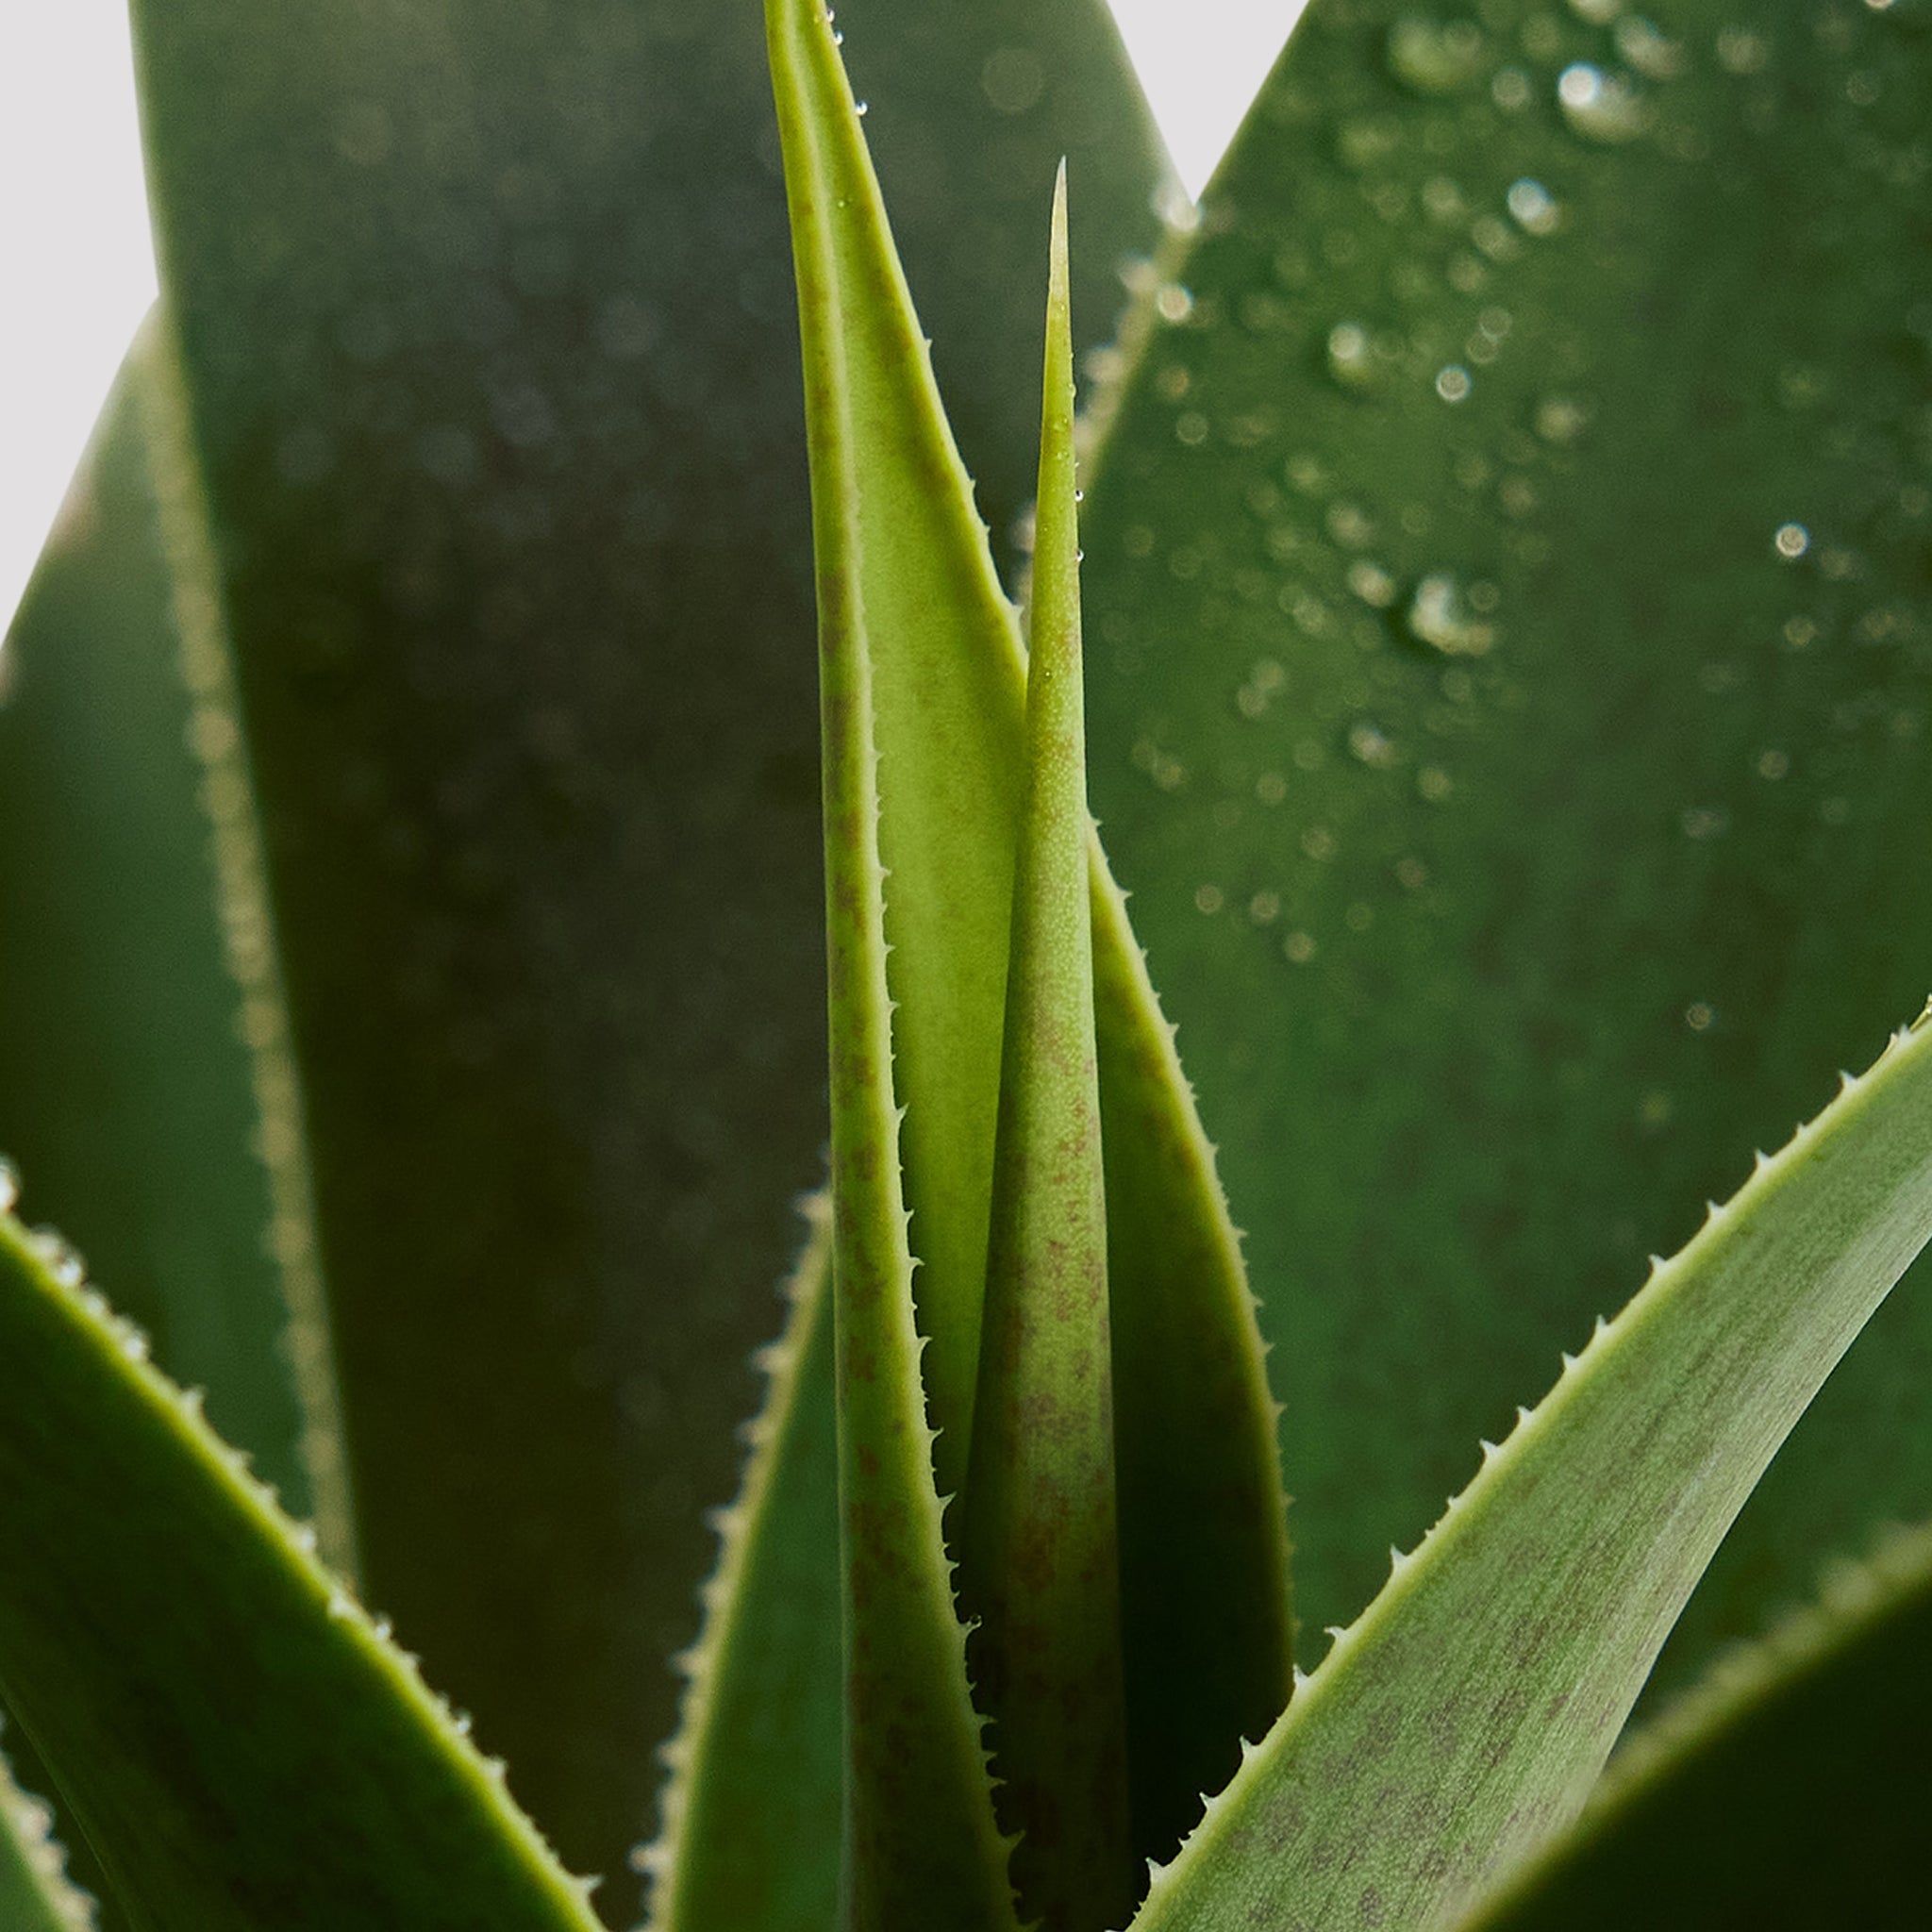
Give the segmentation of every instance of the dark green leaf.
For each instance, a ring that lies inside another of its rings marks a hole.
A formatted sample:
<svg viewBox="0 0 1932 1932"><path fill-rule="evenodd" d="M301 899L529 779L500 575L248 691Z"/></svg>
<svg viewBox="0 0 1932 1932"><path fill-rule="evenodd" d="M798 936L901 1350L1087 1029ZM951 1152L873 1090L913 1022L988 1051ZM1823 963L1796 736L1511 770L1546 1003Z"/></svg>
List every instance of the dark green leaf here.
<svg viewBox="0 0 1932 1932"><path fill-rule="evenodd" d="M1681 1240L1739 1156L1816 1104L1828 1069L1857 1062L1932 976L1932 903L1917 888L1932 788L1932 207L1924 187L1932 42L1898 8L1662 0L1656 9L1315 0L1147 308L1151 333L1090 494L1086 530L1093 795L1216 1138L1275 1351L1304 1615L1342 1621L1369 1595L1390 1542L1410 1543L1554 1349L1630 1292L1646 1249ZM1807 1584L1820 1552L1879 1516L1932 1510L1932 1440L1924 1393L1932 1299L1896 1297L1779 1459L1686 1619L1677 1672Z"/></svg>
<svg viewBox="0 0 1932 1932"><path fill-rule="evenodd" d="M261 1160L252 1060L242 1033L243 997L225 960L212 828L202 801L211 774L193 747L195 726L215 753L225 734L219 708L189 696L170 577L162 562L142 394L154 381L154 348L145 344L128 363L0 658L0 1148L30 1177L37 1201L124 1291L124 1307L152 1333L158 1359L178 1381L207 1389L211 1421L248 1451L297 1516L314 1507L302 1452L303 1414L289 1355L270 1174ZM280 1237L298 1250L306 1233L296 1202ZM341 1513L330 1526L336 1555L347 1554Z"/></svg>
<svg viewBox="0 0 1932 1932"><path fill-rule="evenodd" d="M8 1706L44 1757L137 1925L225 1932L341 1932L342 1926L589 1932L595 1924L578 1886L567 1877L411 1666L309 1554L269 1496L145 1359L144 1339L108 1313L68 1254L0 1213L0 1551L8 1583L0 1604L0 1679Z"/></svg>

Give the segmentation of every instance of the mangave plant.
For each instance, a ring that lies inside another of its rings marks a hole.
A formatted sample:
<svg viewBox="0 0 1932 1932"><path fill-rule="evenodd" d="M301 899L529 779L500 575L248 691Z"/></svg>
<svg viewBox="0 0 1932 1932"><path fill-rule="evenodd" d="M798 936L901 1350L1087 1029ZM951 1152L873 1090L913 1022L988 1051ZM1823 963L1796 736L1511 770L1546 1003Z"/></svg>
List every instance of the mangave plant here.
<svg viewBox="0 0 1932 1932"><path fill-rule="evenodd" d="M0 665L0 1140L92 1262L0 1208L0 1684L16 1773L54 1804L72 1881L37 1800L0 1792L4 1923L144 1927L742 1928L1509 1927L1910 1923L1921 1914L1926 1533L1878 1526L1932 1512L1926 1316L1905 1274L1932 1230L1932 1027L1890 1033L1925 995L1921 724L1932 662L1932 45L1917 0L1827 8L1313 2L1197 211L1176 197L1105 14L1084 0L958 10L850 0L848 51L820 3L361 6L136 6L165 286ZM711 1580L697 1519L730 1485L729 1431L829 1094L829 1158ZM1617 1748L1639 1697L1703 1680Z"/></svg>

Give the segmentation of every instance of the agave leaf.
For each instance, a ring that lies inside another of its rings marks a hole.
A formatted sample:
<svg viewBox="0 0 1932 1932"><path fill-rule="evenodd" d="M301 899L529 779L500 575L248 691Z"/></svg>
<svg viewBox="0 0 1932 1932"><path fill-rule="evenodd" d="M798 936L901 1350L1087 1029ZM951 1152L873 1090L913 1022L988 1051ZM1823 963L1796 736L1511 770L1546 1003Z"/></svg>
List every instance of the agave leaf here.
<svg viewBox="0 0 1932 1932"><path fill-rule="evenodd" d="M1146 342L1089 493L1085 524L1092 793L1243 1217L1279 1370L1303 1615L1338 1623L1367 1600L1387 1545L1419 1536L1474 1436L1495 1433L1541 1360L1614 1299L1643 1245L1682 1240L1740 1146L1764 1143L1812 1104L1807 1084L1924 996L1932 905L1909 889L1932 800L1924 723L1932 675L1932 213L1921 175L1932 72L1923 9L1665 0L1656 8L1314 0L1146 306ZM1687 1619L1677 1673L1807 1586L1817 1552L1878 1518L1932 1512L1932 1440L1923 1389L1932 1296L1896 1297L1766 1479Z"/></svg>
<svg viewBox="0 0 1932 1932"><path fill-rule="evenodd" d="M1574 1359L1413 1554L1395 1553L1391 1581L1334 1647L1149 1894L1140 1932L1277 1924L1441 1925L1567 1825L1583 1801L1688 1594L1785 1435L1932 1231L1932 1025L1896 1036L1882 1058L1750 1179Z"/></svg>
<svg viewBox="0 0 1932 1932"><path fill-rule="evenodd" d="M746 1353L764 1335L791 1238L784 1203L819 1167L824 1058L808 529L777 159L757 9L663 0L437 0L398 12L346 0L297 0L270 18L232 0L135 8L163 276L178 314L270 855L359 1484L369 1588L464 1702L575 1863L614 1868L650 1815L654 1744L670 1729L675 1688L662 1659L689 1640L708 1548L700 1506L731 1491L731 1424L753 1406ZM1044 257L1035 215L984 200L979 168L1015 155L1037 181L1061 151L1109 143L1108 192L1091 208L1090 333L1111 326L1101 284L1152 236L1158 152L1098 0L1007 0L970 11L858 0L850 23L897 160L924 213L908 244L938 304L1013 256ZM1009 453L991 391L1038 327L1031 281L1001 277L966 368L962 421L1002 523L1029 485L1031 426ZM1024 112L1002 113L981 81L1003 48L1055 76ZM912 82L916 126L885 106Z"/></svg>
<svg viewBox="0 0 1932 1932"><path fill-rule="evenodd" d="M79 1265L57 1244L0 1214L0 1534L9 1585L0 1604L0 1685L138 1924L240 1932L369 1924L588 1932L595 1924L580 1886L564 1874L442 1705L308 1549L270 1496L145 1358L144 1339L81 1285Z"/></svg>
<svg viewBox="0 0 1932 1932"><path fill-rule="evenodd" d="M91 1932L97 1923L92 1900L68 1881L64 1851L53 1836L53 1818L45 1805L18 1787L4 1757L0 1757L0 1921L12 1932Z"/></svg>
<svg viewBox="0 0 1932 1932"><path fill-rule="evenodd" d="M1622 1747L1572 1833L1465 1924L1468 1932L1531 1932L1649 1925L1713 1932L1777 1924L1906 1924L1924 1908L1923 1825L1932 1790L1923 1744L1932 1718L1932 1677L1924 1667L1932 1626L1932 1532L1894 1531L1867 1561L1836 1566L1816 1603L1787 1617L1759 1642L1726 1654L1705 1681Z"/></svg>
<svg viewBox="0 0 1932 1932"><path fill-rule="evenodd" d="M303 1450L304 1416L274 1239L299 1252L307 1237L297 1191L278 1231L239 987L225 959L211 829L198 793L217 780L192 746L232 744L231 722L208 695L190 697L148 455L156 346L148 335L124 371L5 647L0 697L0 1148L34 1177L37 1201L122 1288L123 1307L153 1335L158 1358L177 1381L206 1389L211 1423L249 1453L295 1515L310 1515L317 1502ZM345 1496L324 1497L326 1547L339 1563L350 1558ZM254 988L265 1044L279 1037L271 987Z"/></svg>
<svg viewBox="0 0 1932 1932"><path fill-rule="evenodd" d="M919 503L951 504L941 491L890 491L916 441L876 412L876 393L892 358L920 359L921 346L891 340L906 302L882 301L853 275L854 198L877 225L876 195L828 21L818 0L769 0L766 22L791 203L810 444L818 587L831 1077L832 1269L844 1692L842 1924L872 1932L915 1920L976 1932L1017 1925L966 1672L964 1633L955 1613L922 1379L893 1064L898 1042L889 985L876 713L887 702L874 669L904 628L918 636L918 615L890 550L896 518L914 526L899 538L920 556ZM969 908L979 879L954 881Z"/></svg>
<svg viewBox="0 0 1932 1932"><path fill-rule="evenodd" d="M683 1661L688 1681L680 1731L667 1753L672 1773L663 1796L659 1838L638 1860L652 1875L648 1923L653 1932L824 1932L837 1916L840 1871L842 1694L833 1322L829 1291L830 1202L817 1195L807 1203L812 1234L791 1282L785 1334L762 1357L770 1378L765 1408L749 1432L752 1447L739 1498L720 1521L723 1551L706 1592L706 1625L700 1641Z"/></svg>
<svg viewBox="0 0 1932 1932"><path fill-rule="evenodd" d="M976 1701L988 1714L1001 1812L1022 1835L1011 1868L1023 1913L1055 1932L1123 1923L1134 1906L1119 1594L1105 1192L1094 1023L1078 578L1074 400L1066 244L1066 168L1055 185L1025 715L1027 774L1015 870L980 1351L959 1572L960 1602L977 1624L968 1646Z"/></svg>
<svg viewBox="0 0 1932 1932"><path fill-rule="evenodd" d="M972 1433L1013 874L1024 782L1024 670L1016 614L1002 593L933 380L828 25L811 0L787 0L780 95L797 126L799 219L823 225L806 327L813 357L807 382L814 447L832 450L856 496L841 598L863 622L878 778L894 1092L907 1110L901 1137L921 1327L930 1341L922 1366L942 1492L958 1491ZM1130 1755L1139 1849L1165 1849L1232 1765L1239 1734L1258 1735L1285 1701L1289 1664L1284 1510L1254 1314L1207 1145L1098 841L1091 841L1096 1026L1108 1193L1124 1210L1108 1239L1118 1441L1148 1451L1121 1466L1120 1518ZM843 495L831 494L824 514L846 514Z"/></svg>

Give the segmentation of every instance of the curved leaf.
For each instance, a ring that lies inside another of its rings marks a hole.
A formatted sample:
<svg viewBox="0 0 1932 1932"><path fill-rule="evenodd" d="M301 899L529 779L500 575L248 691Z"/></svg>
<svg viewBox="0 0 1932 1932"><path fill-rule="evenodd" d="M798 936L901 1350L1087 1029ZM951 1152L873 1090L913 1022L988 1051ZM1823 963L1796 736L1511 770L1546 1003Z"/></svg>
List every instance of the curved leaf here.
<svg viewBox="0 0 1932 1932"><path fill-rule="evenodd" d="M501 1790L501 1768L480 1758L406 1659L313 1557L267 1493L146 1359L141 1334L108 1314L64 1250L0 1213L0 1542L8 1586L0 1602L0 1684L138 1924L263 1932L358 1925L586 1932L595 1924L584 1898Z"/></svg>
<svg viewBox="0 0 1932 1932"><path fill-rule="evenodd" d="M1284 1924L1441 1926L1566 1826L1587 1795L1679 1610L1785 1434L1932 1232L1932 1026L1921 1022L1753 1176L1610 1324L1603 1324L1537 1411L1523 1411L1516 1430L1412 1555L1394 1554L1391 1580L1333 1648L1151 1891L1138 1932Z"/></svg>
<svg viewBox="0 0 1932 1932"><path fill-rule="evenodd" d="M1932 50L1912 8L1659 0L1655 8L1315 0L1147 303L1148 338L1090 491L1085 523L1093 798L1194 1074L1275 1342L1303 1613L1315 1624L1348 1618L1374 1589L1384 1548L1421 1534L1474 1436L1495 1433L1541 1359L1615 1299L1643 1246L1683 1237L1735 1158L1812 1105L1809 1083L1924 996L1932 908L1915 886L1932 791L1924 724L1932 709L1932 206L1923 187ZM1932 1510L1932 1439L1924 1398L1929 1298L1897 1297L1768 1476L1688 1615L1672 1675L1807 1585L1819 1552L1878 1517Z"/></svg>
<svg viewBox="0 0 1932 1932"><path fill-rule="evenodd" d="M666 1754L672 1774L664 1791L659 1840L637 1860L653 1876L648 1923L655 1932L825 1932L837 1917L840 1870L843 1675L841 1665L836 1417L828 1200L817 1195L806 1203L811 1234L790 1286L790 1309L783 1337L762 1357L770 1381L765 1409L749 1430L752 1447L739 1498L719 1521L723 1547L716 1573L706 1588L704 1635L684 1661L688 1681L680 1730Z"/></svg>
<svg viewBox="0 0 1932 1932"><path fill-rule="evenodd" d="M790 1241L785 1202L815 1174L824 1122L824 1023L808 532L777 158L757 9L662 0L436 0L402 10L304 0L268 15L232 0L135 8L163 275L180 323L272 863L373 1592L466 1704L575 1862L614 1868L649 1816L653 1744L671 1728L675 1686L661 1660L688 1639L708 1549L698 1505L731 1490L731 1426L756 1392L745 1367ZM980 263L1044 258L1035 215L982 204L974 170L993 160L1042 180L1062 150L1108 155L1090 235L1095 333L1115 256L1147 242L1158 155L1097 0L942 9L857 0L847 20L921 219L908 249L938 307L983 285ZM998 280L966 378L968 439L1002 522L1027 486L1032 437L1004 455L1006 349L1036 334L1033 283ZM1004 48L1055 70L1034 102L1006 114L984 90L986 62ZM910 124L883 105L903 91L921 104Z"/></svg>
<svg viewBox="0 0 1932 1932"><path fill-rule="evenodd" d="M827 308L807 381L815 451L828 452L824 517L841 541L839 622L863 625L865 727L876 748L894 1095L906 1110L900 1144L924 1355L921 1364L941 1491L960 1487L977 1375L1014 863L1024 788L1024 670L1016 613L1004 598L941 405L829 30L811 0L791 0L789 32L825 43L784 80L801 90L798 199L827 230L800 266ZM1261 1731L1286 1701L1289 1648L1284 1509L1253 1308L1205 1139L1097 840L1090 840L1097 1046L1109 1201L1121 1178L1122 1223L1109 1224L1108 1265L1117 1441L1147 1447L1123 1462L1119 1505L1130 1758L1138 1849L1166 1850L1233 1765L1238 1737Z"/></svg>
<svg viewBox="0 0 1932 1932"><path fill-rule="evenodd" d="M1022 1912L1052 1932L1121 1924L1133 1909L1138 1874L1131 1853L1120 1601L1104 1171L1094 1021L1080 632L1073 375L1067 278L1065 165L1054 192L1035 558L1031 580L1025 715L1026 778L1015 867L974 1435L959 1537L959 1601L975 1624L967 1647L976 1703L988 1714L999 1810L1021 1834L1011 1869Z"/></svg>
<svg viewBox="0 0 1932 1932"><path fill-rule="evenodd" d="M4 1758L0 1758L0 1921L12 1932L91 1932L97 1923L92 1900L71 1885L66 1873L65 1855L52 1834L52 1815L42 1802L23 1791L15 1782Z"/></svg>
<svg viewBox="0 0 1932 1932"><path fill-rule="evenodd" d="M152 379L152 345L142 345L125 369L0 658L0 1149L33 1176L37 1199L122 1290L125 1308L153 1334L158 1358L177 1381L207 1389L211 1422L247 1450L296 1516L315 1507L302 1451L303 1406L284 1341L289 1317L271 1239L274 1217L238 988L225 961L209 822L200 797L210 777L191 745L195 722L215 749L222 720L197 711L184 680L172 583L162 558L142 391ZM333 1554L347 1557L346 1524L331 1523Z"/></svg>
<svg viewBox="0 0 1932 1932"><path fill-rule="evenodd" d="M1890 1536L1869 1561L1828 1574L1821 1601L1786 1620L1760 1642L1724 1657L1707 1680L1622 1748L1575 1828L1491 1906L1465 1922L1471 1932L1582 1932L1634 1924L1719 1932L1778 1924L1909 1924L1924 1907L1923 1825L1932 1790L1924 1741L1932 1724L1932 1676L1924 1666L1932 1629L1932 1537L1924 1528Z"/></svg>

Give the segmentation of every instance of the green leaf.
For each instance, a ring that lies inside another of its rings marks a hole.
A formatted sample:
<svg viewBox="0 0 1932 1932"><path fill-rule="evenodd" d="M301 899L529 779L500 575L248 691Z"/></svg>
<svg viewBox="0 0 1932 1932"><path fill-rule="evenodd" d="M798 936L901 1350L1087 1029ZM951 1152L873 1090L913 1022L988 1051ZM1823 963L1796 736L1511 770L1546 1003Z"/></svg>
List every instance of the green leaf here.
<svg viewBox="0 0 1932 1932"><path fill-rule="evenodd" d="M767 0L772 68L785 157L798 287L817 550L831 1075L831 1189L845 1723L841 1924L861 1932L921 1921L971 1932L1016 1925L951 1588L915 1322L894 1058L911 1051L890 992L876 713L893 701L882 669L932 646L915 601L928 558L951 560L944 549L925 546L924 503L946 516L964 494L964 474L946 438L953 489L892 490L914 466L931 417L891 408L924 358L889 242L848 87L821 0ZM953 882L969 908L980 881L968 875ZM924 1010L922 992L906 991L907 1019ZM951 611L943 599L930 609L942 626ZM985 593L999 599L987 558Z"/></svg>
<svg viewBox="0 0 1932 1932"><path fill-rule="evenodd" d="M1932 1723L1932 1676L1924 1666L1932 1634L1932 1535L1923 1528L1890 1535L1867 1563L1839 1565L1815 1605L1788 1617L1757 1644L1725 1655L1707 1681L1622 1747L1576 1826L1492 1906L1465 1921L1470 1932L1579 1932L1641 1924L1717 1932L1774 1924L1907 1924L1924 1908L1923 1826L1932 1791L1923 1742Z"/></svg>
<svg viewBox="0 0 1932 1932"><path fill-rule="evenodd" d="M1138 1873L1131 1857L1115 1495L1105 1190L1094 1024L1081 658L1073 377L1066 248L1066 168L1055 187L1025 711L1026 785L1019 829L974 1432L960 1538L959 1599L976 1624L968 1648L976 1701L989 1717L1001 1815L1022 1834L1011 1869L1022 1912L1055 1932L1124 1923L1134 1907Z"/></svg>
<svg viewBox="0 0 1932 1932"><path fill-rule="evenodd" d="M208 795L235 796L232 718L214 691L190 695L148 455L157 349L150 330L125 369L6 645L0 675L0 1148L32 1177L37 1201L123 1289L123 1306L153 1334L158 1357L176 1380L206 1389L212 1423L248 1451L297 1516L321 1508L325 1545L339 1560L349 1557L345 1495L314 1493L303 1451L304 1413L278 1255L299 1267L311 1252L300 1188L286 1153L266 1166L256 1081L273 1074L244 1044L244 1030L270 1048L282 1037L273 986L256 982L245 998L225 958ZM325 1339L321 1342L323 1411L310 1430L330 1461Z"/></svg>
<svg viewBox="0 0 1932 1932"><path fill-rule="evenodd" d="M817 1175L824 1127L824 1012L808 530L781 192L758 9L663 0L436 0L398 12L347 0L296 0L270 17L235 0L177 0L135 8L162 270L179 321L270 856L358 1481L368 1588L465 1704L575 1864L614 1870L652 1812L653 1746L672 1726L675 1685L662 1659L690 1640L709 1548L700 1506L731 1493L734 1425L757 1394L744 1357L774 1320L769 1295L791 1243L786 1200ZM1098 0L1005 0L972 10L853 0L844 17L908 205L908 251L935 324L973 304L956 402L990 510L1004 525L1030 487L1033 427L1004 391L1014 354L1032 355L1043 241L1032 202L1060 152L1105 157L1086 217L1085 340L1111 330L1115 260L1152 242L1159 152ZM1052 78L1024 111L1002 112L982 86L987 60L1004 49Z"/></svg>
<svg viewBox="0 0 1932 1932"><path fill-rule="evenodd" d="M1374 1590L1385 1548L1421 1534L1476 1436L1493 1433L1556 1346L1618 1300L1644 1248L1681 1241L1736 1158L1816 1105L1815 1081L1924 997L1932 906L1915 888L1932 794L1924 722L1932 716L1932 212L1915 158L1932 100L1932 41L1893 9L1670 0L1653 9L1315 0L1148 302L1142 349L1085 506L1092 794L1240 1208L1277 1366L1302 1613L1315 1625L1349 1619ZM1924 1374L1932 1296L1896 1297L1766 1478L1686 1620L1671 1677L1808 1585L1819 1553L1883 1517L1932 1513Z"/></svg>
<svg viewBox="0 0 1932 1932"><path fill-rule="evenodd" d="M1678 1611L1780 1442L1864 1324L1932 1233L1932 1027L1922 1023L1756 1173L1740 1191L1564 1369L1561 1378L1410 1556L1394 1553L1391 1580L1336 1644L1150 1894L1138 1932L1284 1923L1440 1925L1568 1825L1591 1788Z"/></svg>
<svg viewBox="0 0 1932 1932"><path fill-rule="evenodd" d="M53 1820L47 1807L16 1785L5 1758L0 1757L0 1921L12 1932L90 1932L96 1924L94 1902L73 1886L67 1876L64 1852L53 1836Z"/></svg>
<svg viewBox="0 0 1932 1932"><path fill-rule="evenodd" d="M764 1411L749 1430L752 1447L739 1498L719 1519L723 1551L707 1591L705 1633L683 1662L688 1680L680 1731L666 1754L672 1774L662 1800L659 1838L637 1861L653 1875L648 1922L654 1932L823 1932L837 1916L840 1871L842 1707L837 1462L829 1202L821 1194L806 1202L811 1235L791 1282L786 1332L761 1359L770 1379Z"/></svg>
<svg viewBox="0 0 1932 1932"><path fill-rule="evenodd" d="M1024 671L1016 614L1002 596L930 374L843 80L830 52L787 81L819 91L799 108L824 225L824 289L842 336L808 376L814 434L851 440L837 457L857 493L843 599L865 624L868 729L875 734L893 1059L920 1323L929 1342L922 1366L942 1492L960 1486L976 1376L1013 870L1024 787ZM1117 893L1095 841L1090 843L1098 1058L1109 1198L1124 1205L1108 1241L1118 1442L1143 1446L1121 1464L1120 1514L1130 1760L1139 1853L1167 1850L1235 1761L1241 1734L1259 1735L1286 1701L1289 1642L1283 1499L1252 1305L1207 1145Z"/></svg>
<svg viewBox="0 0 1932 1932"><path fill-rule="evenodd" d="M0 1603L0 1684L138 1924L242 1932L335 1931L347 1924L587 1932L595 1924L582 1895L501 1790L501 1768L480 1758L406 1659L306 1549L269 1495L145 1358L144 1339L84 1288L74 1257L0 1214L0 1543L9 1585Z"/></svg>

